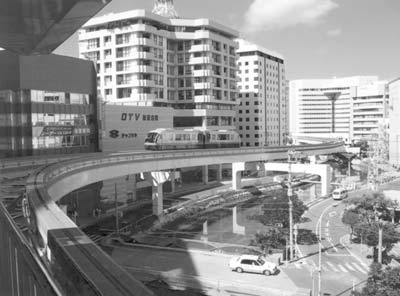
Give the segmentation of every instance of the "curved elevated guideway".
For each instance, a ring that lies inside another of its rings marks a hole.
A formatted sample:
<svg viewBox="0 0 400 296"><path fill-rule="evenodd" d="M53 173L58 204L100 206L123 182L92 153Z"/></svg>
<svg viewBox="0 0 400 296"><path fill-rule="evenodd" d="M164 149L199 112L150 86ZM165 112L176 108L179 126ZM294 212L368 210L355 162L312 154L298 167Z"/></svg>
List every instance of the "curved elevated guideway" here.
<svg viewBox="0 0 400 296"><path fill-rule="evenodd" d="M36 245L54 269L77 273L74 283L64 282L61 275L58 279L62 285L78 293L90 291L97 291L86 295L138 295L152 295L145 287L126 273L93 243L61 210L55 202L74 190L86 185L103 180L137 173L169 170L177 168L209 165L226 163L261 162L277 159L286 159L288 150L295 149L305 155L327 154L343 151L343 142L331 142L313 145L236 149L198 150L132 153L128 152L105 154L99 154L83 159L77 159L48 166L36 171L28 180L26 196L29 207L25 211L33 232L36 236Z"/></svg>

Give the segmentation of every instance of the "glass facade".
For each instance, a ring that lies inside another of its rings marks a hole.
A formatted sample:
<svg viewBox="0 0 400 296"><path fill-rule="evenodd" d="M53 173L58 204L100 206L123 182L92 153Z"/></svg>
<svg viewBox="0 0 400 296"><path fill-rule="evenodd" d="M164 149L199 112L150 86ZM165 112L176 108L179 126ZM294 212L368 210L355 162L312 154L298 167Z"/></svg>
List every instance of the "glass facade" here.
<svg viewBox="0 0 400 296"><path fill-rule="evenodd" d="M97 151L96 106L89 103L92 101L90 95L84 94L61 92L55 92L39 90L24 90L15 92L10 90L0 91L0 157L8 157L30 155L65 153L90 152Z"/></svg>

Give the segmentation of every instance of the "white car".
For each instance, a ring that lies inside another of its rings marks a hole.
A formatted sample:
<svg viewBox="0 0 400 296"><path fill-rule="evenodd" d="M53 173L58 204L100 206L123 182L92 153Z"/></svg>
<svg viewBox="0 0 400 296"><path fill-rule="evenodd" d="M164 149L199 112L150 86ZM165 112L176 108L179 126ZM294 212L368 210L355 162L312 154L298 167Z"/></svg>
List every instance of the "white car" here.
<svg viewBox="0 0 400 296"><path fill-rule="evenodd" d="M335 200L340 200L344 198L347 198L347 192L346 190L342 188L337 188L339 189L335 189L332 194L332 198Z"/></svg>
<svg viewBox="0 0 400 296"><path fill-rule="evenodd" d="M240 273L245 272L260 273L265 275L269 275L277 273L277 267L274 263L266 261L264 257L255 255L240 255L242 256L232 258L229 263L230 270Z"/></svg>

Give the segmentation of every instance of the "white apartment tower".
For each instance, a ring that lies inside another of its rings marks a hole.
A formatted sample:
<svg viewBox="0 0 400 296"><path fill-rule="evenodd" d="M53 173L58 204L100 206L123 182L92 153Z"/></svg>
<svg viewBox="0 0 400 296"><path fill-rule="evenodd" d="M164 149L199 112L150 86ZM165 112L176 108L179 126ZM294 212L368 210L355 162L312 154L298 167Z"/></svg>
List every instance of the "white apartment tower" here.
<svg viewBox="0 0 400 296"><path fill-rule="evenodd" d="M238 40L239 44L239 48L237 52L239 56L238 67L239 85L238 83L240 104L237 108L237 116L236 123L237 129L241 136L243 146L276 146L286 144L288 132L288 109L284 59L280 54L271 51L259 46L243 40Z"/></svg>
<svg viewBox="0 0 400 296"><path fill-rule="evenodd" d="M174 127L199 127L215 129L234 129L235 107L237 103L236 49L238 32L207 19L178 19L171 0L158 0L153 10L156 14L143 10L134 10L97 17L86 23L79 33L79 45L80 57L94 61L97 68L98 90L105 101L112 103L154 107L174 107Z"/></svg>
<svg viewBox="0 0 400 296"><path fill-rule="evenodd" d="M353 99L352 88L370 85L378 82L377 76L356 76L351 77L328 79L315 79L295 80L290 82L290 97L289 101L290 109L289 113L290 119L290 132L294 135L302 135L318 137L324 137L341 138L346 141L350 141L353 134L352 127L352 117Z"/></svg>
<svg viewBox="0 0 400 296"><path fill-rule="evenodd" d="M371 139L378 138L379 131L388 126L389 110L389 97L387 81L379 81L372 84L364 85L356 87L352 87L351 92L352 104L350 118L351 118L350 139L354 140Z"/></svg>

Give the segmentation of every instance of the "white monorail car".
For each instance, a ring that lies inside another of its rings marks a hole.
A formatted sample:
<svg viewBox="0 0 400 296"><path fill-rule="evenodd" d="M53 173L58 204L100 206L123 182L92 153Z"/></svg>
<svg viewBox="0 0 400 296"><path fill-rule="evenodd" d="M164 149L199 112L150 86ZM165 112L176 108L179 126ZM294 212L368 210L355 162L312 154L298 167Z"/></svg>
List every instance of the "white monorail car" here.
<svg viewBox="0 0 400 296"><path fill-rule="evenodd" d="M240 147L240 137L237 132L230 130L203 130L191 129L181 130L160 128L149 132L145 140L144 146L146 150L163 150L186 149L197 149L220 148L227 148Z"/></svg>

